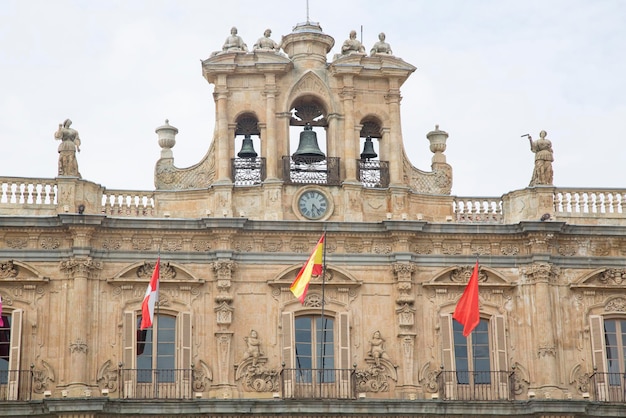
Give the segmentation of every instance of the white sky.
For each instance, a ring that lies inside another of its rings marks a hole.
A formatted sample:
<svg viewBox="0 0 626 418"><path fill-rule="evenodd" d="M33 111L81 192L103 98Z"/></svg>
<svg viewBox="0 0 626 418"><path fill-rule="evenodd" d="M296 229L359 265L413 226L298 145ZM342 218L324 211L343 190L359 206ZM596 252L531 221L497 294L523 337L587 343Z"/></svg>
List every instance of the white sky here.
<svg viewBox="0 0 626 418"><path fill-rule="evenodd" d="M382 30L396 55L418 68L402 87L402 127L406 151L415 167L430 172L431 156L425 135L437 124L450 134L446 154L454 173L452 194L459 196L498 196L527 186L532 174L534 157L523 134L530 133L536 139L540 130L546 130L555 152L554 183L560 187L626 187L624 176L626 128L626 0L409 0L365 1L309 0L309 18L335 39L335 48L327 55L330 62L351 29L363 30L363 42L368 52ZM250 48L268 27L276 41L306 19L306 0L223 1L173 0L74 1L48 0L0 0L0 139L3 152L1 176L52 178L57 174L57 143L53 136L59 123L70 117L83 142L77 161L83 178L111 189L154 190L153 171L161 152L154 129L167 119L179 129L174 154L176 167L187 167L198 162L208 149L214 128L213 87L202 78L200 61L219 49L234 25Z"/></svg>

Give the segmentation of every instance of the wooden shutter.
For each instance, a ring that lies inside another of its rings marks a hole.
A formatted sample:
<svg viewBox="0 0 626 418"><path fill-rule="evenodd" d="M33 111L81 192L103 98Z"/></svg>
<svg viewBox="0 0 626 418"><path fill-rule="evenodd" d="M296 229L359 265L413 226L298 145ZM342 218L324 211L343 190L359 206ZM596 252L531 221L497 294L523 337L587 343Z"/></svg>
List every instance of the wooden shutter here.
<svg viewBox="0 0 626 418"><path fill-rule="evenodd" d="M136 338L136 316L134 311L126 311L123 315L123 368L122 372L123 396L127 398L132 398L134 395L135 379L135 370L134 372L136 362L135 355L135 348L137 343Z"/></svg>
<svg viewBox="0 0 626 418"><path fill-rule="evenodd" d="M8 371L9 369L7 400L18 400L19 394L19 382L21 361L21 343L23 314L23 310L17 309L12 311L11 316L11 322L10 345Z"/></svg>
<svg viewBox="0 0 626 418"><path fill-rule="evenodd" d="M295 376L294 367L294 346L295 342L294 327L294 316L292 312L283 312L281 316L282 334L282 361L284 365L284 369L289 369L283 372L283 398L292 398L294 393L294 384L293 377Z"/></svg>
<svg viewBox="0 0 626 418"><path fill-rule="evenodd" d="M179 365L180 373L182 373L181 387L179 389L182 398L187 399L191 399L191 387L192 383L191 378L192 334L191 314L188 312L180 312L176 329L177 329L179 336L179 355L177 360Z"/></svg>
<svg viewBox="0 0 626 418"><path fill-rule="evenodd" d="M343 312L338 314L337 319L338 317L338 338L336 339L338 342L338 363L337 368L340 369L339 381L340 385L339 389L341 398L350 398L352 394L351 388L350 339L349 314L348 312Z"/></svg>
<svg viewBox="0 0 626 418"><path fill-rule="evenodd" d="M494 345L493 352L493 371L496 372L498 388L498 397L505 400L509 399L509 391L507 357L506 342L505 319L503 315L494 315L491 320L490 323L493 336L492 340Z"/></svg>
<svg viewBox="0 0 626 418"><path fill-rule="evenodd" d="M608 399L607 386L604 373L608 373L605 352L604 328L603 321L603 317L598 315L590 315L590 328L593 362L598 374L595 376L596 388L598 395L597 401L605 401Z"/></svg>
<svg viewBox="0 0 626 418"><path fill-rule="evenodd" d="M455 399L454 390L456 386L454 376L456 369L454 355L454 345L452 319L451 314L440 315L441 327L442 359L444 376L442 382L443 380L444 387L438 389L444 391L444 399Z"/></svg>

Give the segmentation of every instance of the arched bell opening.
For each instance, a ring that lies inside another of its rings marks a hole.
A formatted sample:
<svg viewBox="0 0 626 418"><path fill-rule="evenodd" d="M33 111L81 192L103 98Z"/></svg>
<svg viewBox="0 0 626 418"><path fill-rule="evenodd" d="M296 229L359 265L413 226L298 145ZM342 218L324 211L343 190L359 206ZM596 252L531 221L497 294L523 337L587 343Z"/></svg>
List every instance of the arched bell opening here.
<svg viewBox="0 0 626 418"><path fill-rule="evenodd" d="M365 119L361 122L362 126L360 133L360 150L361 148L360 158L357 162L357 166L358 179L364 187L375 188L386 188L389 184L389 168L388 161L381 161L380 156L380 141L383 137L381 123L375 118L371 117Z"/></svg>
<svg viewBox="0 0 626 418"><path fill-rule="evenodd" d="M237 186L243 186L259 184L265 179L265 159L261 157L261 146L260 131L257 118L252 114L246 113L239 116L236 121L234 144L234 149L236 153L232 160L233 183Z"/></svg>
<svg viewBox="0 0 626 418"><path fill-rule="evenodd" d="M324 106L315 96L304 96L295 101L290 111L291 115L289 122L289 155L283 156L283 170L285 183L296 183L338 185L340 181L339 174L339 158L329 156L327 136L328 122L326 116L327 112Z"/></svg>

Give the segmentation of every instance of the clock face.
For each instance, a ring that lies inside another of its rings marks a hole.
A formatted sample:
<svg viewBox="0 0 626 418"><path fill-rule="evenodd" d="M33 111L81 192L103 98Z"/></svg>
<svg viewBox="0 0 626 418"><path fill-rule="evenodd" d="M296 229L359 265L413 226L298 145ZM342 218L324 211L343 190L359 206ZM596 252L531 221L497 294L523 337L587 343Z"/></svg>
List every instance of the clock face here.
<svg viewBox="0 0 626 418"><path fill-rule="evenodd" d="M302 215L309 219L313 220L322 218L327 212L329 208L329 203L325 195L319 191L311 190L303 193L298 200L298 207Z"/></svg>

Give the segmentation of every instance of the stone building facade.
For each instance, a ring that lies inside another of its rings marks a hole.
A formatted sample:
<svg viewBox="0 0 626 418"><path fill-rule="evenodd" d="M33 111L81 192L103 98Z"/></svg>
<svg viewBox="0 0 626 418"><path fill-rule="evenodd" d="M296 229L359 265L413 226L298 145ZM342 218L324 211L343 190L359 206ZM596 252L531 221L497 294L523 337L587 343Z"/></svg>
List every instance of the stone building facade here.
<svg viewBox="0 0 626 418"><path fill-rule="evenodd" d="M266 40L251 52L234 41L202 62L203 77L214 86L217 128L207 153L194 167L179 168L173 163L177 129L168 122L156 129L161 158L156 162L154 191L111 190L67 172L50 179L0 178L0 287L4 324L0 329L0 416L307 416L582 416L626 416L624 379L626 343L626 237L625 190L564 189L548 184L512 191L494 199L451 196L453 174L445 156L447 133L437 127L426 135L433 155L430 172L414 168L404 150L400 116L400 87L416 68L384 48L367 54L356 48L326 60L335 40L312 21L297 25L279 46ZM479 262L480 324L468 338L463 337L451 315L478 258ZM322 234L326 236L324 274L314 277L302 305L288 288ZM141 304L158 258L160 262L160 294L152 329L140 330Z"/></svg>

